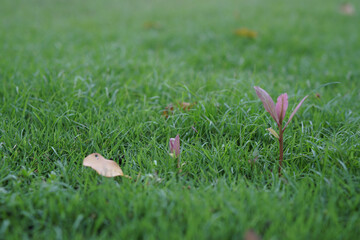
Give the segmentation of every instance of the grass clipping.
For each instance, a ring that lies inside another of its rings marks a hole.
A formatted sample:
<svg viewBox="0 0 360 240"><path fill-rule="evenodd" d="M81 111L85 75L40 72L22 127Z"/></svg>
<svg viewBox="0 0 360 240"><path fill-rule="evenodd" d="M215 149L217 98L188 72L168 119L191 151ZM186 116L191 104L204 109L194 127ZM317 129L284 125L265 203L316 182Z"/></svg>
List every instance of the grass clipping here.
<svg viewBox="0 0 360 240"><path fill-rule="evenodd" d="M87 167L91 167L93 169L100 175L107 177L111 177L122 176L128 178L132 178L127 175L124 175L122 170L118 164L112 160L105 159L103 156L97 153L93 153L89 155L83 160L83 165Z"/></svg>

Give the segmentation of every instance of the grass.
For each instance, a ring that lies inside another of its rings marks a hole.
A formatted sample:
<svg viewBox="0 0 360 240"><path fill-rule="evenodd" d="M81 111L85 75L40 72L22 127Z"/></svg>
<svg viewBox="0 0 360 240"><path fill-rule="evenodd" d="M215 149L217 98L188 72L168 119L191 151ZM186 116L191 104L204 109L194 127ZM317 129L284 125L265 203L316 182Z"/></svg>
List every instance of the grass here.
<svg viewBox="0 0 360 240"><path fill-rule="evenodd" d="M360 105L359 101L360 75L360 44L358 23L360 15L344 16L338 12L339 0L302 1L222 1L204 0L194 1L86 1L3 0L0 9L0 102L0 239L242 239L245 232L252 229L264 239L356 239L360 233ZM289 112L304 95L310 95L285 132L284 166L282 178L277 177L278 143L265 129L275 126L255 95L254 84L263 87L274 97L286 91L289 95ZM82 167L83 158L94 151L119 162L125 174L131 175L133 179L100 177L92 169ZM178 175L175 161L168 154L168 139L177 135L181 137L183 172ZM181 101L197 103L190 111L176 110L167 120L160 114L168 104ZM233 30L244 26L259 33L257 39L245 39L234 35ZM249 162L257 156L256 163ZM360 5L354 1L356 10Z"/></svg>

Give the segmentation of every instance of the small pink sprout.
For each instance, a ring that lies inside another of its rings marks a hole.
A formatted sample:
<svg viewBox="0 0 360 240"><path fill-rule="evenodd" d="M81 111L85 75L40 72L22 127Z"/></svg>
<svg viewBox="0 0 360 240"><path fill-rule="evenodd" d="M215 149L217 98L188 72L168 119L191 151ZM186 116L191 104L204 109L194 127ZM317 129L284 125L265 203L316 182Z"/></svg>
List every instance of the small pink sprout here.
<svg viewBox="0 0 360 240"><path fill-rule="evenodd" d="M180 168L180 139L178 134L175 138L170 138L169 142L170 154L173 157L178 159L177 167Z"/></svg>
<svg viewBox="0 0 360 240"><path fill-rule="evenodd" d="M271 97L266 91L259 87L255 86L254 88L258 97L259 97L263 104L266 111L270 113L271 117L274 119L278 126L279 130L279 135L273 129L269 128L267 129L274 136L279 139L280 149L279 175L281 175L281 169L283 158L283 133L290 122L302 104L308 96L305 96L296 107L290 116L287 122L283 128L283 121L285 117L288 106L288 97L287 93L281 94L277 99L276 106Z"/></svg>
<svg viewBox="0 0 360 240"><path fill-rule="evenodd" d="M175 138L170 138L169 143L170 151L170 155L176 158L180 156L180 139L178 134Z"/></svg>

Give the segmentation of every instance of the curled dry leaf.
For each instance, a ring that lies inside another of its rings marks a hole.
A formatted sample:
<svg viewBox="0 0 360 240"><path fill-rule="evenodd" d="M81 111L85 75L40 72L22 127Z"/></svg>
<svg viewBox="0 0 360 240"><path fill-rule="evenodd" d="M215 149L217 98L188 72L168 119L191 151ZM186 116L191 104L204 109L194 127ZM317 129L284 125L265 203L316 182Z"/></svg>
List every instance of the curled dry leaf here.
<svg viewBox="0 0 360 240"><path fill-rule="evenodd" d="M235 30L234 29L234 34L238 36L248 38L252 38L252 39L256 38L258 34L254 31L246 28L240 28Z"/></svg>
<svg viewBox="0 0 360 240"><path fill-rule="evenodd" d="M101 155L97 153L93 153L89 155L83 160L83 165L89 167L93 168L97 173L103 176L108 177L123 176L128 178L132 178L128 176L123 174L123 172L117 163L111 160L106 159Z"/></svg>

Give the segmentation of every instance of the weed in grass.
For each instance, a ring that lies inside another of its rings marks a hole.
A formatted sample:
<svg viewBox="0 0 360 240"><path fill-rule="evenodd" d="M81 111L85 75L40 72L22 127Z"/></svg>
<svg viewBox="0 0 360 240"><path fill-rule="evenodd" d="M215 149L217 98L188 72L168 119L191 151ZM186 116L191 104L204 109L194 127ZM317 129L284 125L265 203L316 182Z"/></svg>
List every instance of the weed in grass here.
<svg viewBox="0 0 360 240"><path fill-rule="evenodd" d="M279 143L279 176L281 176L281 171L283 159L283 145L284 139L283 134L288 125L302 104L308 96L305 96L296 107L290 116L287 122L283 128L283 121L285 117L288 106L288 98L287 93L281 94L277 99L276 106L274 103L270 95L266 91L259 87L255 86L256 93L262 102L266 111L270 113L271 117L274 119L278 126L279 134L276 133L271 127L267 129L278 139Z"/></svg>
<svg viewBox="0 0 360 240"><path fill-rule="evenodd" d="M177 167L180 168L180 138L178 134L175 138L170 138L169 142L170 154L172 157L176 158L178 162L177 163Z"/></svg>

